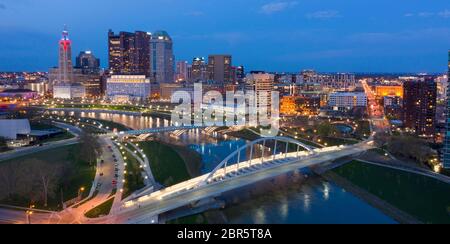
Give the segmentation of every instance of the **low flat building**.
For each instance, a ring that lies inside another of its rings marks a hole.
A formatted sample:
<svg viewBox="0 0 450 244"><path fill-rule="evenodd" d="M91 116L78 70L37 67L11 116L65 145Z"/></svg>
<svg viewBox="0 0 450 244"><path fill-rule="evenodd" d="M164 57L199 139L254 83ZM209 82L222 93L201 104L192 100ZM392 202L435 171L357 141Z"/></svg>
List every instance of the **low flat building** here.
<svg viewBox="0 0 450 244"><path fill-rule="evenodd" d="M53 96L54 98L65 99L80 99L86 97L86 90L84 86L82 84L78 83L60 83L62 84L57 84L53 86Z"/></svg>
<svg viewBox="0 0 450 244"><path fill-rule="evenodd" d="M29 135L31 132L31 127L28 119L0 119L0 136L9 140L16 140L18 139L18 135Z"/></svg>
<svg viewBox="0 0 450 244"><path fill-rule="evenodd" d="M130 101L144 101L150 97L151 93L151 84L150 80L144 75L114 75L107 79L106 88L106 95L108 99L115 100L118 98L121 100L127 99Z"/></svg>
<svg viewBox="0 0 450 244"><path fill-rule="evenodd" d="M333 108L334 110L347 109L352 109L356 107L367 107L367 97L365 93L363 92L336 92L329 95L328 106Z"/></svg>
<svg viewBox="0 0 450 244"><path fill-rule="evenodd" d="M27 89L8 89L1 92L0 93L0 98L7 98L18 99L27 100L34 99L39 96L38 95L37 92Z"/></svg>

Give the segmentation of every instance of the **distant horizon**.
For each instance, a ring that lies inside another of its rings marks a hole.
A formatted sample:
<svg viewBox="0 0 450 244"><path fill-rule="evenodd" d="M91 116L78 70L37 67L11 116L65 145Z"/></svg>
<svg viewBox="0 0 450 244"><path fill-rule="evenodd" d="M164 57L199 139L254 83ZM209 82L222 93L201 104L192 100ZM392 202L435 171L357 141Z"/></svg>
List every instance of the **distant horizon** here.
<svg viewBox="0 0 450 244"><path fill-rule="evenodd" d="M256 69L252 70L247 70L246 68L245 74L255 71L263 71L269 73L273 73L284 74L282 73L290 74L297 73L297 74L304 70L312 70L320 74L332 74L345 73L359 75L418 75L422 74L433 75L444 75L448 74L448 70L447 70L440 72L363 72L341 71L321 71L313 69L303 69L299 71L278 71L260 70ZM42 72L47 73L50 71L46 70L30 70L8 71L4 71L0 70L0 73L35 73ZM101 67L102 70L106 70L109 68L105 67ZM56 67L51 67L48 69L53 68L58 68Z"/></svg>
<svg viewBox="0 0 450 244"><path fill-rule="evenodd" d="M446 71L450 46L450 7L446 1L435 1L431 4L420 0L410 0L407 4L385 0L362 2L358 0L339 1L333 0L308 1L304 0L248 0L244 2L236 0L213 0L208 2L197 0L159 0L143 1L131 0L117 8L119 3L102 0L92 1L61 2L48 0L34 1L0 0L0 65L0 70L11 71L46 71L57 64L57 43L66 24L73 44L73 59L80 51L89 50L100 59L103 67L107 66L107 34L109 30L133 32L137 30L152 32L159 29L167 31L174 41L174 52L176 60L186 60L191 62L194 57L218 53L227 53L233 55L233 66L244 65L247 70L258 70L296 72L304 67L327 72L378 73L440 73Z"/></svg>

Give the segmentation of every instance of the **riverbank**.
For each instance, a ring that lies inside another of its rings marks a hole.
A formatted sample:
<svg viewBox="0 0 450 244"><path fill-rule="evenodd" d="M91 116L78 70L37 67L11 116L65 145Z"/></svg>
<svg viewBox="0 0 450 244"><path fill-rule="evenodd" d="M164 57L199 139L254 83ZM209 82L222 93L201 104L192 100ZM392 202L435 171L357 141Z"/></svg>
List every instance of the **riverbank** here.
<svg viewBox="0 0 450 244"><path fill-rule="evenodd" d="M139 142L139 145L144 151L149 160L152 171L157 182L167 187L190 179L200 175L201 163L201 156L188 148L166 143L161 141L146 141L144 142Z"/></svg>
<svg viewBox="0 0 450 244"><path fill-rule="evenodd" d="M403 212L379 198L369 193L363 189L356 186L349 181L335 173L331 171L329 171L322 175L323 178L338 185L339 186L370 205L379 210L396 221L402 224L421 224L418 220L408 214Z"/></svg>
<svg viewBox="0 0 450 244"><path fill-rule="evenodd" d="M446 183L430 177L419 174L386 167L379 165L369 164L357 161L354 161L330 171L344 179L356 187L363 189L366 194L356 194L363 197L370 194L379 199L416 219L420 222L437 224L450 223L450 185ZM381 206L381 208L385 210L387 209Z"/></svg>

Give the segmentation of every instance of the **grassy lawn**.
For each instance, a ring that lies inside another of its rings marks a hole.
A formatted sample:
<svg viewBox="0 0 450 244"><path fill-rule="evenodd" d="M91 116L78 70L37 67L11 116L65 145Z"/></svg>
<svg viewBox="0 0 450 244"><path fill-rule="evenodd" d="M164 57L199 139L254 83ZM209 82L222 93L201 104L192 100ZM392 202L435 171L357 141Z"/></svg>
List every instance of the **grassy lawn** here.
<svg viewBox="0 0 450 244"><path fill-rule="evenodd" d="M326 137L321 140L323 140L322 143L327 143L327 146L334 146L347 145L351 145L356 144L360 141L358 141L342 138Z"/></svg>
<svg viewBox="0 0 450 244"><path fill-rule="evenodd" d="M0 171L12 173L11 177L17 177L18 188L16 187L17 192L11 197L6 196L0 192L0 202L6 204L28 207L31 203L35 204L37 208L44 208L42 200L34 200L20 192L23 187L27 187L35 184L36 182L30 181L24 176L20 174L20 171L25 171L27 168L34 167L38 168L47 166L51 168L57 168L58 172L55 179L54 194L50 194L49 196L47 209L54 210L61 210L61 194L65 202L78 196L78 190L83 186L86 190L83 197L87 196L92 185L95 175L95 167L90 165L79 157L80 153L80 145L73 145L40 152L6 161L0 162Z"/></svg>
<svg viewBox="0 0 450 244"><path fill-rule="evenodd" d="M251 130L248 129L244 129L239 131L230 132L226 134L233 137L239 138L250 141L252 141L256 140L260 138L261 137L253 131L255 131L257 132L261 131L259 129L255 128L251 128Z"/></svg>
<svg viewBox="0 0 450 244"><path fill-rule="evenodd" d="M143 108L130 105L109 105L91 104L59 104L61 105L56 105L56 108L74 108L93 109L101 109L110 110L129 111L133 111L138 112L142 110L142 109Z"/></svg>
<svg viewBox="0 0 450 244"><path fill-rule="evenodd" d="M139 145L144 151L149 160L151 169L156 181L166 186L170 186L187 180L191 179L184 161L182 157L173 148L168 145L163 144L159 142L150 141L148 142L140 142Z"/></svg>
<svg viewBox="0 0 450 244"><path fill-rule="evenodd" d="M116 123L112 121L96 119L94 120L97 121L101 123L104 127L103 128L109 127L109 130L117 129L119 131L127 131L131 129L119 123Z"/></svg>
<svg viewBox="0 0 450 244"><path fill-rule="evenodd" d="M417 218L424 223L433 223L437 224L442 223L450 224L450 185L432 178L388 168L363 163L356 161L350 163L334 170L334 172L350 181L354 184L405 212Z"/></svg>
<svg viewBox="0 0 450 244"><path fill-rule="evenodd" d="M386 156L386 152L387 153L384 149L380 148L377 148L369 150L369 152L373 152L376 153L381 156Z"/></svg>
<svg viewBox="0 0 450 244"><path fill-rule="evenodd" d="M111 209L114 202L114 198L111 198L111 199L92 209L85 214L86 217L89 218L96 218L104 216L107 216L110 212Z"/></svg>
<svg viewBox="0 0 450 244"><path fill-rule="evenodd" d="M368 121L358 121L357 123L358 127L357 127L355 132L354 133L356 137L363 138L367 138L369 137L371 132L370 129L370 122ZM364 136L365 135L367 136Z"/></svg>
<svg viewBox="0 0 450 244"><path fill-rule="evenodd" d="M145 187L144 180L141 173L142 173L143 169L140 168L140 164L138 160L131 155L131 154L124 150L121 150L126 153L122 155L126 158L125 163L127 163L126 167L125 182L122 197L123 199L131 195L132 193Z"/></svg>

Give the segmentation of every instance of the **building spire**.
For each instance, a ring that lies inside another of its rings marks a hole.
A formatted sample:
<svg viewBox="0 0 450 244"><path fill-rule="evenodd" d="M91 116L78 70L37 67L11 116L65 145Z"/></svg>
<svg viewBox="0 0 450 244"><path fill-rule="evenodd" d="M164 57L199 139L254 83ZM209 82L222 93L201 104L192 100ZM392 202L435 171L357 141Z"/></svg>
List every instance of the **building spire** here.
<svg viewBox="0 0 450 244"><path fill-rule="evenodd" d="M69 40L69 34L68 29L66 24L65 23L64 28L62 34L62 40Z"/></svg>

